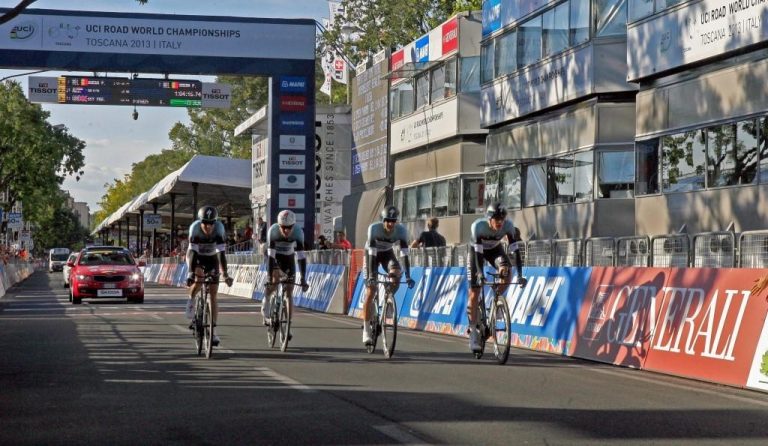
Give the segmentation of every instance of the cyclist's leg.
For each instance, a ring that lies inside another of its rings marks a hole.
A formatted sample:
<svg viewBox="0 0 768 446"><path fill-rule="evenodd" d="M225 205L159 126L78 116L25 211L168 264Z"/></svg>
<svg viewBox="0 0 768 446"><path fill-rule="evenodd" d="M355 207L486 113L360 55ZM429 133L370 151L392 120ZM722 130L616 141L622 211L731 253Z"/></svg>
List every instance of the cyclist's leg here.
<svg viewBox="0 0 768 446"><path fill-rule="evenodd" d="M499 254L497 254L493 262L493 264L498 271L500 281L504 282L506 284L499 287L498 290L499 295L503 295L507 288L510 280L511 264L510 260L507 254L502 249Z"/></svg>
<svg viewBox="0 0 768 446"><path fill-rule="evenodd" d="M370 322L374 310L373 307L373 298L375 294L375 286L367 286L368 272L367 262L369 257L366 255L364 260L363 269L364 279L366 284L365 291L365 297L363 309L363 322L362 343L367 344L372 343L372 339L371 332L372 328ZM379 266L384 267L379 254L377 254L373 268L374 274L378 274Z"/></svg>
<svg viewBox="0 0 768 446"><path fill-rule="evenodd" d="M285 286L286 294L288 298L288 313L292 318L293 310L293 304L292 300L296 271L296 265L294 255L289 256L278 256L278 264L282 272L286 277L287 284Z"/></svg>
<svg viewBox="0 0 768 446"><path fill-rule="evenodd" d="M482 286L478 280L478 276L480 272L477 267L482 261L480 253L476 253L474 249L470 248L467 260L468 268L469 283L468 304L467 308L469 332L469 340L470 350L477 351L481 349L480 342L480 331L478 327L479 323L479 298Z"/></svg>
<svg viewBox="0 0 768 446"><path fill-rule="evenodd" d="M265 284L265 288L264 297L262 301L261 313L262 313L264 325L269 325L271 307L270 307L273 293L276 291L276 284L280 279L279 274L279 268L275 268L268 272L269 276Z"/></svg>
<svg viewBox="0 0 768 446"><path fill-rule="evenodd" d="M396 293L399 288L402 274L402 269L400 264L395 256L393 251L389 251L387 255L387 270L389 274L390 280L393 285L393 294Z"/></svg>
<svg viewBox="0 0 768 446"><path fill-rule="evenodd" d="M188 300L186 303L186 309L185 313L186 317L190 320L194 318L194 298L201 288L201 284L197 281L202 279L204 273L202 268L197 262L193 267L194 272L196 280L188 290Z"/></svg>

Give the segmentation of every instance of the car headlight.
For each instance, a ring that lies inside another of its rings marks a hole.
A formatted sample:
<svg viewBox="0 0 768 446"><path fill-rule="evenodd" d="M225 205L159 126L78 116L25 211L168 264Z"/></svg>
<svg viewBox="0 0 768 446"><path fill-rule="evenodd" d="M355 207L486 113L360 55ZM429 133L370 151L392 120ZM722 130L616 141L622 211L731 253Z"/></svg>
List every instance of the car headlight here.
<svg viewBox="0 0 768 446"><path fill-rule="evenodd" d="M139 280L141 276L140 275L139 273L135 273L130 276L130 280L135 280L133 281Z"/></svg>
<svg viewBox="0 0 768 446"><path fill-rule="evenodd" d="M90 278L88 275L80 274L79 274L75 276L78 278L76 279L84 281L91 279Z"/></svg>

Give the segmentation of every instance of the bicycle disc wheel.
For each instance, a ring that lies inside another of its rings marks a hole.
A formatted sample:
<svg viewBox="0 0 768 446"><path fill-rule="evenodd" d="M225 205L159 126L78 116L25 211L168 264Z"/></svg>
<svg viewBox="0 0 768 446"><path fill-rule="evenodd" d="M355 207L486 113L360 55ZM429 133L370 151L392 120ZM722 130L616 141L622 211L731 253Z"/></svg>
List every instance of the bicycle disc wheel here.
<svg viewBox="0 0 768 446"><path fill-rule="evenodd" d="M500 298L495 300L493 307L492 328L492 333L494 340L494 353L498 363L504 365L507 361L510 353L511 337L510 317L508 309L508 305L505 298Z"/></svg>
<svg viewBox="0 0 768 446"><path fill-rule="evenodd" d="M204 350L206 358L210 358L212 354L212 350L213 344L212 340L213 332L213 327L212 304L210 298L205 299L205 303L203 321L203 328L204 334L203 338Z"/></svg>
<svg viewBox="0 0 768 446"><path fill-rule="evenodd" d="M288 346L291 322L291 317L289 304L288 297L284 295L282 301L281 309L280 314L280 322L279 326L280 336L280 347L281 351L285 352Z"/></svg>
<svg viewBox="0 0 768 446"><path fill-rule="evenodd" d="M387 295L382 310L381 320L383 352L385 357L390 358L394 353L396 344L397 332L397 324L398 318L395 299L391 295Z"/></svg>

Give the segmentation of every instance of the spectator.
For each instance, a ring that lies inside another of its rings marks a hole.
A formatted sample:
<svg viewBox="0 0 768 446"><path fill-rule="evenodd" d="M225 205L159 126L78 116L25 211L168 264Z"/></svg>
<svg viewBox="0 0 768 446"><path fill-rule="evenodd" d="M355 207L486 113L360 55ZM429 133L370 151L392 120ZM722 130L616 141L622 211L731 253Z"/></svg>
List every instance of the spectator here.
<svg viewBox="0 0 768 446"><path fill-rule="evenodd" d="M330 244L326 237L323 235L319 235L317 243L317 249L328 249L330 248Z"/></svg>
<svg viewBox="0 0 768 446"><path fill-rule="evenodd" d="M351 250L352 248L351 242L346 238L344 231L338 231L335 233L336 237L336 242L332 246L334 249Z"/></svg>
<svg viewBox="0 0 768 446"><path fill-rule="evenodd" d="M267 233L267 226L265 222L262 217L258 217L257 224L257 226L258 240L260 244L266 243Z"/></svg>
<svg viewBox="0 0 768 446"><path fill-rule="evenodd" d="M248 249L250 249L252 245L253 231L249 223L247 223L245 228L243 236L244 242L246 242L247 248Z"/></svg>
<svg viewBox="0 0 768 446"><path fill-rule="evenodd" d="M419 247L446 247L446 241L444 237L436 231L439 225L439 219L432 217L427 222L427 230L421 233L418 239L414 240L410 247Z"/></svg>

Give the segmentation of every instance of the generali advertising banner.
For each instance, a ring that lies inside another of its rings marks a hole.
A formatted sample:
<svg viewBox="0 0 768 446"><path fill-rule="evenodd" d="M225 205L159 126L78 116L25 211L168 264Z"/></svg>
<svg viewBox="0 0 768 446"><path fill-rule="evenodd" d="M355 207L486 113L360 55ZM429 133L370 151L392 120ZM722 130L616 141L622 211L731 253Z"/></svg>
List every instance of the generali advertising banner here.
<svg viewBox="0 0 768 446"><path fill-rule="evenodd" d="M742 48L768 40L768 28L764 23L768 14L768 2L761 0L705 0L697 2L690 2L684 7L675 9L629 27L627 36L628 62L629 67L628 80L636 80L711 57L736 51Z"/></svg>
<svg viewBox="0 0 768 446"><path fill-rule="evenodd" d="M647 369L739 386L745 386L768 309L767 300L752 295L752 289L766 274L766 270L752 269L671 269L668 280L661 292L662 302L658 309L658 318L644 367Z"/></svg>

